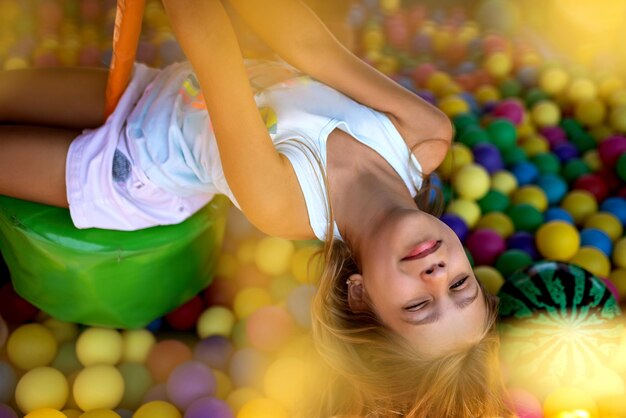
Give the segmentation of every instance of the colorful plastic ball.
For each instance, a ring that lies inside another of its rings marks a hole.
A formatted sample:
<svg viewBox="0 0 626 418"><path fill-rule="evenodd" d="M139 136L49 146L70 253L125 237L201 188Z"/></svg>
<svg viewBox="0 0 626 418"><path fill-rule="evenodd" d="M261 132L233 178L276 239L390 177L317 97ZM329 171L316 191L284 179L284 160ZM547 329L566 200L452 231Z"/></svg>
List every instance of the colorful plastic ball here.
<svg viewBox="0 0 626 418"><path fill-rule="evenodd" d="M515 145L502 150L502 154L503 160L506 166L513 166L518 164L522 162L526 162L528 158L526 154L523 149Z"/></svg>
<svg viewBox="0 0 626 418"><path fill-rule="evenodd" d="M292 259L291 272L297 281L301 283L315 283L321 273L322 266L320 262L319 253L320 247L317 245L306 245L296 250Z"/></svg>
<svg viewBox="0 0 626 418"><path fill-rule="evenodd" d="M510 168L510 172L515 176L516 182L518 185L523 186L527 185L535 181L539 175L539 171L535 165L528 161L523 161L516 164Z"/></svg>
<svg viewBox="0 0 626 418"><path fill-rule="evenodd" d="M259 388L262 384L262 380L266 370L269 365L269 361L268 356L258 350L251 348L244 348L235 352L232 357L229 367L229 374L234 385L238 387L254 387Z"/></svg>
<svg viewBox="0 0 626 418"><path fill-rule="evenodd" d="M512 250L519 250L523 251L529 255L533 259L538 259L539 255L535 243L535 239L534 235L528 232L524 231L520 231L513 234L507 238L506 243L507 249Z"/></svg>
<svg viewBox="0 0 626 418"><path fill-rule="evenodd" d="M37 367L49 365L55 357L58 348L57 343L52 332L43 325L35 323L19 326L9 337L6 348L8 357L11 362L18 367L25 370L29 370Z"/></svg>
<svg viewBox="0 0 626 418"><path fill-rule="evenodd" d="M610 213L619 219L622 224L622 226L626 225L626 199L619 197L611 197L606 199L601 203L600 208L601 211Z"/></svg>
<svg viewBox="0 0 626 418"><path fill-rule="evenodd" d="M278 275L286 273L290 267L292 257L295 250L293 243L291 241L275 237L265 237L259 241L255 249L254 259L257 266L262 272L271 275Z"/></svg>
<svg viewBox="0 0 626 418"><path fill-rule="evenodd" d="M124 394L120 402L120 406L134 410L141 405L143 398L147 392L153 385L153 381L150 372L144 364L132 362L130 363L123 363L118 366L118 368L124 380Z"/></svg>
<svg viewBox="0 0 626 418"><path fill-rule="evenodd" d="M573 79L567 89L567 97L573 102L579 103L580 102L595 99L597 94L597 90L594 83L591 80L581 77Z"/></svg>
<svg viewBox="0 0 626 418"><path fill-rule="evenodd" d="M495 261L495 268L502 274L505 279L511 276L516 270L524 268L530 265L533 261L530 255L524 251L516 249L510 249L503 252Z"/></svg>
<svg viewBox="0 0 626 418"><path fill-rule="evenodd" d="M236 418L289 418L289 415L285 407L282 406L278 401L267 398L260 398L258 399L254 399L244 404L238 413Z"/></svg>
<svg viewBox="0 0 626 418"><path fill-rule="evenodd" d="M157 342L151 349L146 360L146 364L154 380L158 383L166 381L169 375L178 365L183 363L192 359L192 354L191 350L187 345L180 341L171 339L168 339Z"/></svg>
<svg viewBox="0 0 626 418"><path fill-rule="evenodd" d="M232 343L225 337L220 335L212 335L200 341L195 345L193 353L193 358L209 366L211 369L226 370L228 363L233 352L234 351Z"/></svg>
<svg viewBox="0 0 626 418"><path fill-rule="evenodd" d="M574 219L574 221L577 225L584 223L587 218L598 210L598 205L594 196L590 193L584 190L573 190L567 194L561 202L561 207L568 211Z"/></svg>
<svg viewBox="0 0 626 418"><path fill-rule="evenodd" d="M611 282L617 288L619 295L620 299L626 298L626 270L621 268L617 268L612 270L608 278Z"/></svg>
<svg viewBox="0 0 626 418"><path fill-rule="evenodd" d="M166 322L175 330L180 331L186 331L194 328L199 317L205 307L203 300L199 296L195 296L185 303L174 310L168 313L165 317Z"/></svg>
<svg viewBox="0 0 626 418"><path fill-rule="evenodd" d="M248 340L252 347L265 351L272 352L283 346L291 337L295 329L293 321L290 315L282 308L275 306L265 306L252 313L248 318L246 325Z"/></svg>
<svg viewBox="0 0 626 418"><path fill-rule="evenodd" d="M569 77L566 72L558 68L550 68L543 71L542 72L539 77L539 85L543 91L552 96L557 95L563 91L566 87L569 81Z"/></svg>
<svg viewBox="0 0 626 418"><path fill-rule="evenodd" d="M74 382L72 391L75 402L83 411L88 411L94 409L105 408L112 409L118 406L124 394L124 381L122 376L118 369L110 365L100 364L86 367L78 373Z"/></svg>
<svg viewBox="0 0 626 418"><path fill-rule="evenodd" d="M481 213L479 205L475 202L471 200L463 199L455 199L449 203L447 209L447 213L451 213L456 215L463 219L465 223L470 229L474 227L478 221L480 217Z"/></svg>
<svg viewBox="0 0 626 418"><path fill-rule="evenodd" d="M626 133L626 105L621 105L611 110L609 117L609 122L612 128L619 132Z"/></svg>
<svg viewBox="0 0 626 418"><path fill-rule="evenodd" d="M79 360L84 366L88 366L96 364L106 364L115 365L121 359L123 348L123 339L119 332L113 329L100 328L92 327L82 332L76 342L76 353Z"/></svg>
<svg viewBox="0 0 626 418"><path fill-rule="evenodd" d="M512 78L505 78L499 83L499 87L501 94L503 98L511 98L518 97L521 95L523 87L521 83L517 80Z"/></svg>
<svg viewBox="0 0 626 418"><path fill-rule="evenodd" d="M567 141L567 134L563 128L559 126L545 126L540 129L540 133L544 136L550 145L551 149L558 145Z"/></svg>
<svg viewBox="0 0 626 418"><path fill-rule="evenodd" d="M182 416L178 410L175 406L168 402L158 400L149 402L143 405L137 410L133 416L133 418L182 418Z"/></svg>
<svg viewBox="0 0 626 418"><path fill-rule="evenodd" d="M607 257L611 256L613 244L611 238L603 231L599 229L593 228L585 228L580 232L581 242L581 246L589 246L594 247L598 249L604 253Z"/></svg>
<svg viewBox="0 0 626 418"><path fill-rule="evenodd" d="M610 168L614 166L621 155L623 155L626 151L626 137L619 135L614 135L602 141L598 146L598 152L602 161L606 167Z"/></svg>
<svg viewBox="0 0 626 418"><path fill-rule="evenodd" d="M496 119L487 126L487 132L491 141L498 149L503 150L512 146L517 142L517 132L514 124L506 119Z"/></svg>
<svg viewBox="0 0 626 418"><path fill-rule="evenodd" d="M550 207L544 214L544 218L545 222L555 221L556 220L563 221L569 223L573 225L574 223L574 219L570 213L564 209L557 207Z"/></svg>
<svg viewBox="0 0 626 418"><path fill-rule="evenodd" d="M561 174L564 179L569 183L571 183L581 176L590 173L591 171L590 169L584 161L576 158L574 158L566 162L562 167Z"/></svg>
<svg viewBox="0 0 626 418"><path fill-rule="evenodd" d="M475 229L468 237L465 243L466 247L471 253L477 265L490 265L506 248L504 239L495 231L490 229Z"/></svg>
<svg viewBox="0 0 626 418"><path fill-rule="evenodd" d="M229 336L235 321L235 317L232 311L225 307L221 306L213 306L207 309L199 316L197 324L197 333L200 338L205 338L212 335L218 335Z"/></svg>
<svg viewBox="0 0 626 418"><path fill-rule="evenodd" d="M617 267L626 269L626 238L622 238L615 243L614 249L612 257L613 262Z"/></svg>
<svg viewBox="0 0 626 418"><path fill-rule="evenodd" d="M510 405L518 418L543 418L543 410L541 402L530 392L524 389L518 388L509 388L507 392L510 403Z"/></svg>
<svg viewBox="0 0 626 418"><path fill-rule="evenodd" d="M561 177L555 174L545 174L540 176L536 181L536 185L542 190L545 195L548 204L551 205L558 203L565 195L568 189L567 184Z"/></svg>
<svg viewBox="0 0 626 418"><path fill-rule="evenodd" d="M499 52L488 55L484 62L484 67L490 75L499 78L504 77L509 74L512 68L512 62L510 58L506 53Z"/></svg>
<svg viewBox="0 0 626 418"><path fill-rule="evenodd" d="M491 113L496 117L506 119L516 125L520 125L522 123L524 116L524 107L518 100L514 99L505 99L497 104Z"/></svg>
<svg viewBox="0 0 626 418"><path fill-rule="evenodd" d="M474 161L484 167L489 174L492 174L504 168L504 164L502 160L500 152L496 146L490 143L480 143L475 145L473 149Z"/></svg>
<svg viewBox="0 0 626 418"><path fill-rule="evenodd" d="M549 96L542 90L535 87L528 89L524 96L525 105L530 109L537 103L541 101L549 99Z"/></svg>
<svg viewBox="0 0 626 418"><path fill-rule="evenodd" d="M624 182L626 182L626 152L625 152L621 154L621 155L617 160L616 167L616 171L619 178Z"/></svg>
<svg viewBox="0 0 626 418"><path fill-rule="evenodd" d="M263 384L264 391L269 398L277 400L283 405L291 410L301 403L303 399L305 380L307 377L306 364L300 359L296 357L282 357L274 361L269 367L264 377Z"/></svg>
<svg viewBox="0 0 626 418"><path fill-rule="evenodd" d="M558 145L553 148L554 154L559 158L561 162L566 162L575 159L579 156L579 151L575 144L571 142L567 142Z"/></svg>
<svg viewBox="0 0 626 418"><path fill-rule="evenodd" d="M606 114L606 106L601 100L593 98L595 99L587 99L578 102L575 107L575 116L582 124L590 127L600 125L604 121Z"/></svg>
<svg viewBox="0 0 626 418"><path fill-rule="evenodd" d="M486 291L491 294L496 295L503 283L504 283L504 279L499 271L494 268L490 266L482 265L483 266L478 266L473 269L474 273L479 281L482 283Z"/></svg>
<svg viewBox="0 0 626 418"><path fill-rule="evenodd" d="M470 149L466 146L460 143L454 143L446 155L442 163L437 170L443 179L447 179L455 173L460 168L473 162L473 155Z"/></svg>
<svg viewBox="0 0 626 418"><path fill-rule="evenodd" d="M153 333L145 329L137 329L135 330L126 330L122 332L123 347L121 360L125 362L136 362L141 363L145 362L149 352L152 347L156 342L156 339Z"/></svg>
<svg viewBox="0 0 626 418"><path fill-rule="evenodd" d="M18 418L18 416L12 408L7 405L3 404L0 404L0 418Z"/></svg>
<svg viewBox="0 0 626 418"><path fill-rule="evenodd" d="M47 408L42 408L32 411L23 418L67 418L65 414L55 409L45 407Z"/></svg>
<svg viewBox="0 0 626 418"><path fill-rule="evenodd" d="M530 158L534 157L538 155L544 154L548 152L550 148L548 142L540 136L536 135L528 137L521 142L520 146L527 156Z"/></svg>
<svg viewBox="0 0 626 418"><path fill-rule="evenodd" d="M30 370L20 378L15 390L15 400L20 410L26 414L37 409L46 408L61 409L65 404L67 400L69 392L68 384L64 375L59 371L50 367L38 367Z"/></svg>
<svg viewBox="0 0 626 418"><path fill-rule="evenodd" d="M455 174L452 180L452 182L454 189L462 198L470 200L476 200L481 198L488 192L490 185L490 178L488 173L482 166L475 164L467 164L460 168Z"/></svg>
<svg viewBox="0 0 626 418"><path fill-rule="evenodd" d="M577 253L580 247L580 237L576 228L567 222L561 221L550 221L539 227L536 233L536 239L537 249L543 257L550 260L567 261Z"/></svg>
<svg viewBox="0 0 626 418"><path fill-rule="evenodd" d="M177 366L171 373L168 378L166 387L169 400L181 410L185 410L191 403L197 399L215 394L216 386L216 380L210 368L202 363L197 361L188 361Z"/></svg>
<svg viewBox="0 0 626 418"><path fill-rule="evenodd" d="M502 193L508 197L513 191L517 189L518 185L517 178L511 172L504 170L496 172L492 175L491 184L493 189Z"/></svg>
<svg viewBox="0 0 626 418"><path fill-rule="evenodd" d="M561 117L561 112L559 107L554 102L546 100L535 103L531 110L531 117L533 121L536 126L541 127L553 126L558 125Z"/></svg>
<svg viewBox="0 0 626 418"><path fill-rule="evenodd" d="M222 400L211 397L204 397L198 399L191 403L185 411L184 418L203 418L207 417L216 418L235 418L228 404Z"/></svg>
<svg viewBox="0 0 626 418"><path fill-rule="evenodd" d="M453 230L457 236L461 241L464 241L469 231L469 229L464 219L461 217L453 213L446 213L441 216L440 220Z"/></svg>
<svg viewBox="0 0 626 418"><path fill-rule="evenodd" d="M604 232L613 242L622 236L623 230L622 224L618 218L612 214L607 212L599 212L589 216L584 223L584 227L598 229Z"/></svg>
<svg viewBox="0 0 626 418"><path fill-rule="evenodd" d="M506 212L513 222L515 226L516 231L525 231L532 232L540 226L544 222L543 214L533 206L526 204L520 204L516 205L513 205L508 208Z"/></svg>
<svg viewBox="0 0 626 418"><path fill-rule="evenodd" d="M438 102L438 106L447 116L451 118L456 116L462 114L466 113L470 111L469 105L460 97L457 95L451 95L444 97Z"/></svg>
<svg viewBox="0 0 626 418"><path fill-rule="evenodd" d="M501 212L490 212L481 217L476 226L477 229L487 229L492 230L499 234L502 238L506 238L511 235L514 231L514 226L512 222L508 216Z"/></svg>
<svg viewBox="0 0 626 418"><path fill-rule="evenodd" d="M592 149L587 151L583 154L582 159L593 172L601 171L603 164L598 153L597 149Z"/></svg>
<svg viewBox="0 0 626 418"><path fill-rule="evenodd" d="M489 136L485 130L478 126L469 126L461 132L457 132L457 138L458 142L464 145L469 148L474 148L478 146L489 142Z"/></svg>
<svg viewBox="0 0 626 418"><path fill-rule="evenodd" d="M592 194L597 202L602 202L607 196L609 192L606 184L603 180L601 176L597 174L586 174L581 176L576 179L573 185L573 189L584 190Z"/></svg>
<svg viewBox="0 0 626 418"><path fill-rule="evenodd" d="M57 355L51 364L51 366L66 375L69 375L74 372L77 371L83 367L76 356L75 345L74 341L69 341L60 345L58 350Z"/></svg>
<svg viewBox="0 0 626 418"><path fill-rule="evenodd" d="M17 382L17 376L15 371L12 366L8 363L4 361L0 361L0 403L7 403L14 398L14 393Z"/></svg>
<svg viewBox="0 0 626 418"><path fill-rule="evenodd" d="M548 200L546 195L543 190L539 187L535 185L526 185L517 190L518 191L513 192L511 202L514 204L529 204L534 207L541 212L543 212L547 209L548 205Z"/></svg>
<svg viewBox="0 0 626 418"><path fill-rule="evenodd" d="M499 101L500 97L500 92L494 87L490 85L483 85L478 88L475 93L475 96L479 103L483 105L487 103Z"/></svg>
<svg viewBox="0 0 626 418"><path fill-rule="evenodd" d="M609 258L598 248L590 246L582 246L573 257L568 260L569 263L575 264L585 269L597 277L608 277L611 270L611 264Z"/></svg>
<svg viewBox="0 0 626 418"><path fill-rule="evenodd" d="M501 192L493 189L488 191L486 195L478 201L482 213L485 214L492 212L502 212L506 210L510 204L510 200L508 196Z"/></svg>
<svg viewBox="0 0 626 418"><path fill-rule="evenodd" d="M264 306L272 305L272 298L268 291L260 287L247 287L238 292L233 303L233 310L238 318L246 318L255 311ZM206 334L201 337L207 336Z"/></svg>
<svg viewBox="0 0 626 418"><path fill-rule="evenodd" d="M574 133L570 138L570 142L575 146L579 153L583 154L591 150L595 149L597 145L596 141L590 133L586 132Z"/></svg>

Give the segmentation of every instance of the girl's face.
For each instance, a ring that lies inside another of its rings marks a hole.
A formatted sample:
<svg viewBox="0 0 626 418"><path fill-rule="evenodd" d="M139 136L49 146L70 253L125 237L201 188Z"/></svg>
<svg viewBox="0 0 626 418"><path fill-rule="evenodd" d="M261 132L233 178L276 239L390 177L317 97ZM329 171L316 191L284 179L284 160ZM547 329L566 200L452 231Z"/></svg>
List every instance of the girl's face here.
<svg viewBox="0 0 626 418"><path fill-rule="evenodd" d="M403 211L388 217L379 225L375 239L361 243L358 252L362 274L352 275L350 279L349 302L353 311L372 309L386 326L413 343L426 356L439 356L476 343L482 337L487 317L487 308L479 285L459 239L449 227L437 218L424 212L411 210Z"/></svg>

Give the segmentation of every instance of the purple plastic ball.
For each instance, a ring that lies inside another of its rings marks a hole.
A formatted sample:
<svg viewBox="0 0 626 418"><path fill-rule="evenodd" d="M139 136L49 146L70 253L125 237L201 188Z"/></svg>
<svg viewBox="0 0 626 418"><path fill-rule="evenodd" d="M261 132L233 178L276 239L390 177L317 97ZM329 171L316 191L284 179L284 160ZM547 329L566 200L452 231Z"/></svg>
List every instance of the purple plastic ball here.
<svg viewBox="0 0 626 418"><path fill-rule="evenodd" d="M440 220L450 227L452 229L462 242L466 239L469 229L467 225L464 220L460 217L453 214L448 213L441 216Z"/></svg>
<svg viewBox="0 0 626 418"><path fill-rule="evenodd" d="M184 418L234 418L234 415L226 402L212 397L203 397L192 402L185 411Z"/></svg>
<svg viewBox="0 0 626 418"><path fill-rule="evenodd" d="M562 161L560 162L566 162L574 158L578 157L579 153L575 145L569 142L565 142L556 146L553 151L556 156Z"/></svg>
<svg viewBox="0 0 626 418"><path fill-rule="evenodd" d="M500 152L496 146L490 143L478 143L472 150L475 162L483 166L490 175L500 170L504 169L504 164Z"/></svg>
<svg viewBox="0 0 626 418"><path fill-rule="evenodd" d="M18 416L14 410L7 405L3 404L0 404L0 418L18 418Z"/></svg>
<svg viewBox="0 0 626 418"><path fill-rule="evenodd" d="M225 337L218 335L214 335L206 338L197 343L194 349L193 355L194 359L199 361L214 369L225 370L234 350L232 343Z"/></svg>
<svg viewBox="0 0 626 418"><path fill-rule="evenodd" d="M614 166L617 160L622 154L626 152L626 138L620 135L614 135L607 138L599 144L598 149L599 155L605 166L610 167Z"/></svg>
<svg viewBox="0 0 626 418"><path fill-rule="evenodd" d="M541 129L541 133L546 139L551 149L553 149L560 144L567 142L567 137L565 131L561 127L557 126L549 126Z"/></svg>
<svg viewBox="0 0 626 418"><path fill-rule="evenodd" d="M503 253L506 249L505 241L498 233L490 229L475 229L469 236L466 241L466 246L474 258L475 265L493 265L498 256Z"/></svg>
<svg viewBox="0 0 626 418"><path fill-rule="evenodd" d="M504 118L510 121L516 125L521 124L524 116L524 107L518 100L514 99L506 99L496 104L493 110L493 115L499 118Z"/></svg>
<svg viewBox="0 0 626 418"><path fill-rule="evenodd" d="M197 361L188 361L176 367L169 376L166 386L168 396L172 403L184 411L194 400L204 397L213 395L216 390L216 379L211 369L202 363Z"/></svg>
<svg viewBox="0 0 626 418"><path fill-rule="evenodd" d="M523 251L527 253L533 260L537 260L539 258L539 254L536 248L534 235L528 232L524 231L518 231L510 236L506 241L507 249L515 249Z"/></svg>

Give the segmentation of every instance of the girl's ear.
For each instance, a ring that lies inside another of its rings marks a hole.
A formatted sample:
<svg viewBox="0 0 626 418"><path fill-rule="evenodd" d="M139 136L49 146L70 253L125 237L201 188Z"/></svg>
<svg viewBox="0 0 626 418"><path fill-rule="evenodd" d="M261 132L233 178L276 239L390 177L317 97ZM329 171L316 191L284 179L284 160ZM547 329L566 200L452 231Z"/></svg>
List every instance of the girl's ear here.
<svg viewBox="0 0 626 418"><path fill-rule="evenodd" d="M366 299L365 292L363 286L363 277L359 274L352 274L349 278L347 283L348 287L348 303L350 310L354 313L358 313L368 311L368 305Z"/></svg>

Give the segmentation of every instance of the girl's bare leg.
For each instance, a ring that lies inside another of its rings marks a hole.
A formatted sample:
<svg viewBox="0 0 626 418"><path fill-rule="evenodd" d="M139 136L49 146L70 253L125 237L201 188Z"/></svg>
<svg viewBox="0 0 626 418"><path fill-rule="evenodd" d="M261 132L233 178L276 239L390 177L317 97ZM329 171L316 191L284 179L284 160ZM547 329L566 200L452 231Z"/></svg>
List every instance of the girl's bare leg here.
<svg viewBox="0 0 626 418"><path fill-rule="evenodd" d="M70 143L81 132L80 130L35 126L13 125L0 125L0 194L51 205L63 207L68 207L66 194L65 171L67 151Z"/></svg>
<svg viewBox="0 0 626 418"><path fill-rule="evenodd" d="M0 71L0 124L16 124L83 129L96 127L103 123L105 89L108 75L108 69L90 68L34 68L5 71Z"/></svg>

